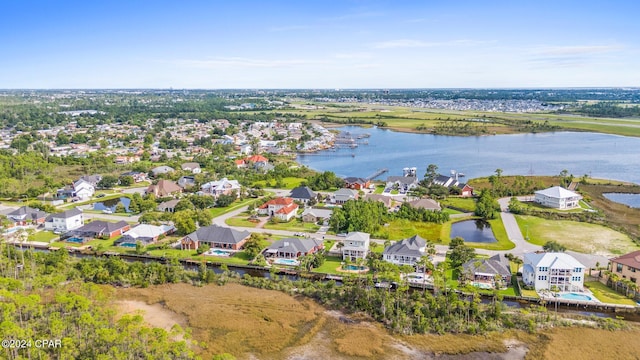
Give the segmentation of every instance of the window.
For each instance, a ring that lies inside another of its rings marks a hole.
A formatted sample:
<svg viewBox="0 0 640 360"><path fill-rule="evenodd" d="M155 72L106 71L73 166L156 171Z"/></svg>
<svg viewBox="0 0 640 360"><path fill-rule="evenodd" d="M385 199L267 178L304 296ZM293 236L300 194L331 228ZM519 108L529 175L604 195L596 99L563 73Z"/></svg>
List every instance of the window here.
<svg viewBox="0 0 640 360"><path fill-rule="evenodd" d="M617 265L616 263L616 272L621 273L623 270L623 265L618 263Z"/></svg>
<svg viewBox="0 0 640 360"><path fill-rule="evenodd" d="M633 277L631 277L630 280L631 282L636 283L637 283L637 279Z"/></svg>

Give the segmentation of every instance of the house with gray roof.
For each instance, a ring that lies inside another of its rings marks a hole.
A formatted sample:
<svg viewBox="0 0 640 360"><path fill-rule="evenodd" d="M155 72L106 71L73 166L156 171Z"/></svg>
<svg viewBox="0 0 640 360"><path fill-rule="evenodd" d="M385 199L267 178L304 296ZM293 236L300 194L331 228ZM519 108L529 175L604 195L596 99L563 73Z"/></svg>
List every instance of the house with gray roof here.
<svg viewBox="0 0 640 360"><path fill-rule="evenodd" d="M304 222L317 223L321 221L324 223L328 222L328 221L332 214L332 209L326 209L308 208L303 211L301 217Z"/></svg>
<svg viewBox="0 0 640 360"><path fill-rule="evenodd" d="M410 265L415 266L416 262L425 254L426 245L427 241L419 236L415 235L409 238L401 240L385 248L383 252L383 260L398 265Z"/></svg>
<svg viewBox="0 0 640 360"><path fill-rule="evenodd" d="M473 259L463 264L462 278L468 281L472 281L473 285L483 288L489 286L498 289L507 287L511 282L511 275L509 260L502 254L497 254L487 259Z"/></svg>
<svg viewBox="0 0 640 360"><path fill-rule="evenodd" d="M168 212L172 213L175 212L175 208L178 203L181 200L177 199L173 199L173 200L166 201L159 204L156 208L157 211L164 212Z"/></svg>
<svg viewBox="0 0 640 360"><path fill-rule="evenodd" d="M414 176L388 176L386 183L386 189L397 189L400 193L405 193L418 185L418 178Z"/></svg>
<svg viewBox="0 0 640 360"><path fill-rule="evenodd" d="M130 229L130 225L126 221L121 221L114 223L101 220L94 220L78 228L70 231L61 236L61 239L66 239L71 237L90 238L99 238L108 239L122 234Z"/></svg>
<svg viewBox="0 0 640 360"><path fill-rule="evenodd" d="M294 199L294 201L298 201L306 204L309 200L313 199L317 196L316 195L309 187L305 186L300 186L293 189L292 190L289 196L290 197Z"/></svg>
<svg viewBox="0 0 640 360"><path fill-rule="evenodd" d="M45 212L38 209L25 206L19 208L6 214L8 219L14 222L13 226L19 226L36 225L44 223L45 220L48 214Z"/></svg>
<svg viewBox="0 0 640 360"><path fill-rule="evenodd" d="M84 225L84 219L82 209L74 208L69 210L59 213L52 214L47 217L44 222L45 230L59 232L65 232L76 229Z"/></svg>
<svg viewBox="0 0 640 360"><path fill-rule="evenodd" d="M290 238L280 240L276 241L269 246L264 252L265 256L270 257L293 259L297 259L300 256L312 254L324 248L324 244L322 240L312 239Z"/></svg>
<svg viewBox="0 0 640 360"><path fill-rule="evenodd" d="M143 245L147 245L155 242L162 236L175 232L175 227L171 225L162 225L158 226L147 224L141 224L125 232L113 245L134 247L139 242Z"/></svg>
<svg viewBox="0 0 640 360"><path fill-rule="evenodd" d="M240 250L244 244L249 239L250 233L247 231L241 231L226 227L215 225L204 227L202 227L181 239L181 249L186 249L197 250L201 245L206 244L211 248L227 249L236 250Z"/></svg>
<svg viewBox="0 0 640 360"><path fill-rule="evenodd" d="M419 209L424 209L430 211L441 211L441 207L439 203L436 201L432 199L425 198L421 198L413 201L410 201L408 204L414 208Z"/></svg>
<svg viewBox="0 0 640 360"><path fill-rule="evenodd" d="M333 193L333 202L336 204L340 205L345 203L350 200L354 200L358 199L359 195L358 191L350 189L342 188Z"/></svg>
<svg viewBox="0 0 640 360"><path fill-rule="evenodd" d="M162 174L166 174L171 173L175 171L175 169L171 167L163 165L164 166L159 166L152 169L151 172L154 177Z"/></svg>
<svg viewBox="0 0 640 360"><path fill-rule="evenodd" d="M342 248L343 260L350 259L351 261L355 261L358 259L365 259L368 255L370 239L370 234L362 232L349 232L343 242L344 246Z"/></svg>

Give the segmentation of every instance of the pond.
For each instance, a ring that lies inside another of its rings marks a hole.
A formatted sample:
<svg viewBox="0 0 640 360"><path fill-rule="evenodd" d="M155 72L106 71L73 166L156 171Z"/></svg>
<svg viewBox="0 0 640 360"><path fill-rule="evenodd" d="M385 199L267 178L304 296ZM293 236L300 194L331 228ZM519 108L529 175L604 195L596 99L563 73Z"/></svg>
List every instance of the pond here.
<svg viewBox="0 0 640 360"><path fill-rule="evenodd" d="M454 223L451 227L451 238L459 237L463 238L465 242L484 243L493 243L497 241L488 222L479 219L477 220L467 220Z"/></svg>
<svg viewBox="0 0 640 360"><path fill-rule="evenodd" d="M114 212L117 205L120 201L123 204L127 212L129 212L129 205L131 200L129 198L125 197L119 197L121 198L117 198L106 200L105 200L101 202L94 203L93 209L96 210L102 211L108 209Z"/></svg>
<svg viewBox="0 0 640 360"><path fill-rule="evenodd" d="M623 204L633 208L640 208L640 194L618 193L603 193L604 197L614 202Z"/></svg>

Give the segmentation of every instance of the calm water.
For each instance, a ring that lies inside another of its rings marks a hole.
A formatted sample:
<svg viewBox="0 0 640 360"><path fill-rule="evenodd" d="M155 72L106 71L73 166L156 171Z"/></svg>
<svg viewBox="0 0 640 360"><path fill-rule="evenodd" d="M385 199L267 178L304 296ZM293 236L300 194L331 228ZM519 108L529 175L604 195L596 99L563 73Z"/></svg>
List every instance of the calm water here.
<svg viewBox="0 0 640 360"><path fill-rule="evenodd" d="M467 220L458 222L452 224L450 238L461 237L467 242L482 243L489 243L498 242L494 236L489 223L482 220Z"/></svg>
<svg viewBox="0 0 640 360"><path fill-rule="evenodd" d="M369 133L368 145L360 144L356 149L340 148L335 151L325 151L310 155L299 155L298 162L317 170L334 172L342 177L351 176L367 177L380 168L388 168L390 172L379 177L383 179L390 175L402 175L403 167L418 167L418 176L423 177L428 164L436 164L443 175L454 169L470 178L492 175L497 168L503 169L503 175L558 175L564 168L577 177L587 174L593 177L613 179L640 183L640 138L593 133L567 132L466 137L403 133L380 129L349 126L336 129L350 132L355 135Z"/></svg>
<svg viewBox="0 0 640 360"><path fill-rule="evenodd" d="M124 205L127 212L129 212L129 205L131 200L128 198L124 197L120 197L120 198L111 199L100 202L94 203L94 210L98 210L101 211L106 209L110 209L113 212L115 212L115 209L118 203L120 202Z"/></svg>
<svg viewBox="0 0 640 360"><path fill-rule="evenodd" d="M619 203L624 204L633 208L640 208L640 194L636 194L614 193L604 193L603 196L612 201Z"/></svg>

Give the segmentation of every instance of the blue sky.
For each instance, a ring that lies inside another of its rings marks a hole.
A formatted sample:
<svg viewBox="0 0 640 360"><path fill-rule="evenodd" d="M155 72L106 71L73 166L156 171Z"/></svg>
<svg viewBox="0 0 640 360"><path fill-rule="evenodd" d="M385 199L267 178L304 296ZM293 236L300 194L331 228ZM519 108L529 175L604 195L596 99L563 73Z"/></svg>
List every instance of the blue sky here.
<svg viewBox="0 0 640 360"><path fill-rule="evenodd" d="M0 2L0 88L364 88L551 87L640 86L640 1L457 1L435 0L409 1L185 1L50 1L9 0Z"/></svg>

